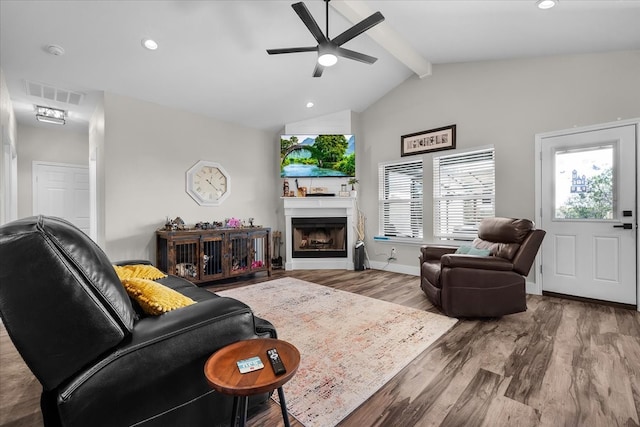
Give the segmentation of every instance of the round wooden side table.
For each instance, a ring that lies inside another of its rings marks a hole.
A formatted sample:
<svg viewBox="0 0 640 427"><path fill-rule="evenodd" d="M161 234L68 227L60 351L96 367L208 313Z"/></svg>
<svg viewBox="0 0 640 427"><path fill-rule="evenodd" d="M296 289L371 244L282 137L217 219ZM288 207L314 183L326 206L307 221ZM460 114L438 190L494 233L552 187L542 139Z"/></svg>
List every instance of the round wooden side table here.
<svg viewBox="0 0 640 427"><path fill-rule="evenodd" d="M239 414L241 427L246 426L248 396L270 392L277 389L285 426L290 427L282 385L289 381L297 371L300 360L300 354L296 347L285 341L269 338L259 338L236 342L220 349L209 357L204 367L205 376L210 386L215 390L221 393L234 396L231 426L235 426ZM241 374L236 362L250 358L258 355L265 368ZM266 352L272 348L276 348L286 370L285 374L275 375Z"/></svg>

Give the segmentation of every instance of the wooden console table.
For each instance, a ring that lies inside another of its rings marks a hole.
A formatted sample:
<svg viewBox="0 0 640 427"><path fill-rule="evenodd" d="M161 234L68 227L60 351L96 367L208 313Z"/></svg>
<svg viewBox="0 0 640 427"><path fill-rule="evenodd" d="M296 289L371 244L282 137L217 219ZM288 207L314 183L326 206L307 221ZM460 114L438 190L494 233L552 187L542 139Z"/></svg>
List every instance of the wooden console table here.
<svg viewBox="0 0 640 427"><path fill-rule="evenodd" d="M206 282L250 274L265 270L270 277L271 269L270 228L253 227L234 228L175 230L157 230L157 245L156 266L167 273L182 277L194 283Z"/></svg>

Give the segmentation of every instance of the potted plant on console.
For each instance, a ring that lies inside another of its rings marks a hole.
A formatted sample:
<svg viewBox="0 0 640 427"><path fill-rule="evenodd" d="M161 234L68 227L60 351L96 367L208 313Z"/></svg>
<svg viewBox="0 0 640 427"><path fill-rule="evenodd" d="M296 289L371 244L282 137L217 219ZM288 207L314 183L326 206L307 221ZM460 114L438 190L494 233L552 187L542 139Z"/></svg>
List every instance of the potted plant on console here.
<svg viewBox="0 0 640 427"><path fill-rule="evenodd" d="M357 191L355 187L355 183L356 185L359 181L357 178L353 177L348 180L348 184L352 185L351 186L351 196L355 198L357 197Z"/></svg>

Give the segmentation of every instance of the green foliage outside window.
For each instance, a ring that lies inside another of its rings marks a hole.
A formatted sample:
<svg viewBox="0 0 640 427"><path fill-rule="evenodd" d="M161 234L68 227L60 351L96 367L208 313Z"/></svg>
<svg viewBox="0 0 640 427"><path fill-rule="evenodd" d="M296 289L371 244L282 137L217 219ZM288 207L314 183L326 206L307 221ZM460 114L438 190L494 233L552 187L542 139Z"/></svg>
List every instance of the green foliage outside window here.
<svg viewBox="0 0 640 427"><path fill-rule="evenodd" d="M558 206L556 217L570 219L613 219L613 172L611 168L607 168L601 173L586 179L588 191L583 193L573 194L567 199L563 206Z"/></svg>

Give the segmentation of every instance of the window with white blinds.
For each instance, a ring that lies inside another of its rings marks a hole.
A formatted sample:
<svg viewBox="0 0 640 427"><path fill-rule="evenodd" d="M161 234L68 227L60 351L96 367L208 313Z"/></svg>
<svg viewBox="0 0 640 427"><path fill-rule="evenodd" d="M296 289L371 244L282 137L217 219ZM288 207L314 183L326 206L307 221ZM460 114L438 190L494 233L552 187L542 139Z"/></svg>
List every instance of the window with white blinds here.
<svg viewBox="0 0 640 427"><path fill-rule="evenodd" d="M495 216L495 154L492 147L456 154L433 157L434 229L434 237L442 239L471 240L477 236L477 228L479 223L483 218Z"/></svg>
<svg viewBox="0 0 640 427"><path fill-rule="evenodd" d="M385 236L394 237L422 239L423 235L423 166L422 159L410 161L379 164L379 233Z"/></svg>

